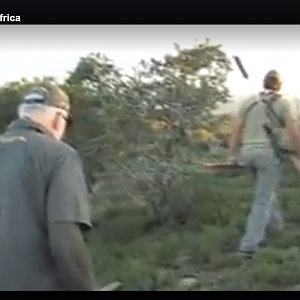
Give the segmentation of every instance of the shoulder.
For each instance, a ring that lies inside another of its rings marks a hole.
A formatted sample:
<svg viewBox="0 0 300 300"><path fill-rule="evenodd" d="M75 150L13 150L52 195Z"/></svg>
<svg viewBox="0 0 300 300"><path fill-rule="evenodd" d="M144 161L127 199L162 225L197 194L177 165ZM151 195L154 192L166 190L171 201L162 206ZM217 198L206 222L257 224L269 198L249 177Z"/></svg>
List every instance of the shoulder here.
<svg viewBox="0 0 300 300"><path fill-rule="evenodd" d="M291 108L291 104L290 97L287 95L278 93L271 91L265 91L259 94L261 95L260 97L264 102L270 105L276 110L279 112L287 110Z"/></svg>
<svg viewBox="0 0 300 300"><path fill-rule="evenodd" d="M292 100L289 96L285 95L283 95L278 99L277 108L278 109L280 114L284 116L289 116L293 118L294 120L296 117L296 107L292 104Z"/></svg>
<svg viewBox="0 0 300 300"><path fill-rule="evenodd" d="M249 95L251 96L247 96L241 103L240 106L243 107L248 107L252 105L257 102L257 97L254 95Z"/></svg>
<svg viewBox="0 0 300 300"><path fill-rule="evenodd" d="M46 135L37 134L33 134L31 137L31 141L30 146L32 155L38 162L41 168L49 171L57 168L65 162L70 160L80 163L79 153L72 147L65 142L56 140Z"/></svg>
<svg viewBox="0 0 300 300"><path fill-rule="evenodd" d="M279 95L279 96L274 103L275 107L277 107L277 109L282 110L291 110L292 106L291 99L286 95Z"/></svg>
<svg viewBox="0 0 300 300"><path fill-rule="evenodd" d="M33 138L32 139L34 145L35 143L35 146L39 146L39 150L40 149L46 154L52 156L68 156L77 155L77 151L72 147L66 143L62 141L57 140L47 135L41 134L34 134Z"/></svg>
<svg viewBox="0 0 300 300"><path fill-rule="evenodd" d="M72 159L73 160L79 160L79 155L77 151L72 147L66 143L62 141L55 140L50 138L49 138L45 141L45 145L46 147L44 149L45 153L48 157L53 159L53 162L57 161L60 163L66 160Z"/></svg>
<svg viewBox="0 0 300 300"><path fill-rule="evenodd" d="M240 116L242 116L248 113L246 112L251 109L257 102L257 97L255 95L252 95L248 96L244 99L238 104L238 115Z"/></svg>
<svg viewBox="0 0 300 300"><path fill-rule="evenodd" d="M291 106L291 100L289 96L285 95L280 95L279 100L278 98L278 103L283 106Z"/></svg>

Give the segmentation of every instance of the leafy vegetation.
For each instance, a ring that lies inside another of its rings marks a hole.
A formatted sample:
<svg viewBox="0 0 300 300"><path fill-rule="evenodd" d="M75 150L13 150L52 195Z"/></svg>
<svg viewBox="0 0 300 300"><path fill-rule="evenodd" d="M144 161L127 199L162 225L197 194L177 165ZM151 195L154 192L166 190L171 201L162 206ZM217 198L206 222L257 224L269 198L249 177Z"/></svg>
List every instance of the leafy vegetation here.
<svg viewBox="0 0 300 300"><path fill-rule="evenodd" d="M211 291L226 290L298 290L300 281L298 243L300 243L300 233L298 229L300 205L297 198L297 179L293 174L286 176L284 186L280 193L288 224L287 231L281 236L271 233L267 245L253 261L242 261L234 254L243 231L252 196L250 180L243 173L237 172L210 176L202 172L200 161L223 158L226 154L225 143L228 132L228 117L214 115L215 108L231 99L226 85L227 76L231 70L230 61L221 47L207 40L202 44L196 45L190 49L182 49L175 44L175 54L166 56L160 60L143 61L136 67L132 76L125 75L115 64L102 54L91 54L81 59L62 85L71 97L75 124L69 131L67 139L82 155L91 195L95 228L89 239L99 288L120 281L122 290L207 290ZM56 79L52 78L40 78L30 82L25 79L5 85L0 90L0 130L4 130L5 126L15 117L15 110L23 92L34 84Z"/></svg>

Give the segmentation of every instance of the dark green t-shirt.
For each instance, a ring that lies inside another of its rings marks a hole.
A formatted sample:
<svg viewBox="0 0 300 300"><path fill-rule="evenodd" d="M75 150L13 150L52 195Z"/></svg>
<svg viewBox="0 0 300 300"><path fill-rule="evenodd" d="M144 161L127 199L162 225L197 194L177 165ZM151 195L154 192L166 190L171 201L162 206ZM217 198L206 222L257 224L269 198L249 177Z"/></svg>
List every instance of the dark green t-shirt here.
<svg viewBox="0 0 300 300"><path fill-rule="evenodd" d="M0 282L0 291L57 291L62 290L58 280L51 255L47 231L48 225L52 222L70 222L79 224L91 228L91 222L86 185L79 157L75 150L66 144L52 138L46 131L29 121L23 120L16 120L4 135L0 136Z"/></svg>

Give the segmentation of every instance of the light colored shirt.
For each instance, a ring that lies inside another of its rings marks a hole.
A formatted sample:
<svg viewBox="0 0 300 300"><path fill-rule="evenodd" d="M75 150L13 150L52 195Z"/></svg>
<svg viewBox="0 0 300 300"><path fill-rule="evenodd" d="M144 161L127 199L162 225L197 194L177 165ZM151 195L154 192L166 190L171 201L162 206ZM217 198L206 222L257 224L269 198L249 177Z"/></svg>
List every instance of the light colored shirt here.
<svg viewBox="0 0 300 300"><path fill-rule="evenodd" d="M268 124L272 129L276 136L278 141L282 146L287 143L285 132L285 130L275 116L268 112L267 106L264 101L270 104L276 114L284 125L284 120L287 114L291 114L291 106L289 100L282 96L271 91L266 91L254 96L250 96L247 100L242 103L238 110L238 116L245 120L245 126L242 141L242 146L248 148L267 148L271 147L270 141L264 129L264 124Z"/></svg>

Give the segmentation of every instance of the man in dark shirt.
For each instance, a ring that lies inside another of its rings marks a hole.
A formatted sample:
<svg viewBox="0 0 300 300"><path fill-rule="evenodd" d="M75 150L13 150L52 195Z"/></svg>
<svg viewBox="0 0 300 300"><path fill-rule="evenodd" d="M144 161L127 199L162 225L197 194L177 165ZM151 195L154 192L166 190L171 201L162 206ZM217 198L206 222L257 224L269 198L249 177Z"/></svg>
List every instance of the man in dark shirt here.
<svg viewBox="0 0 300 300"><path fill-rule="evenodd" d="M79 157L75 150L61 141L69 121L70 107L68 96L56 86L51 85L36 89L29 93L19 107L19 118L10 125L6 133L0 136L0 291L93 291L93 280L91 262L84 240L83 231L91 228L91 224L86 185Z"/></svg>

